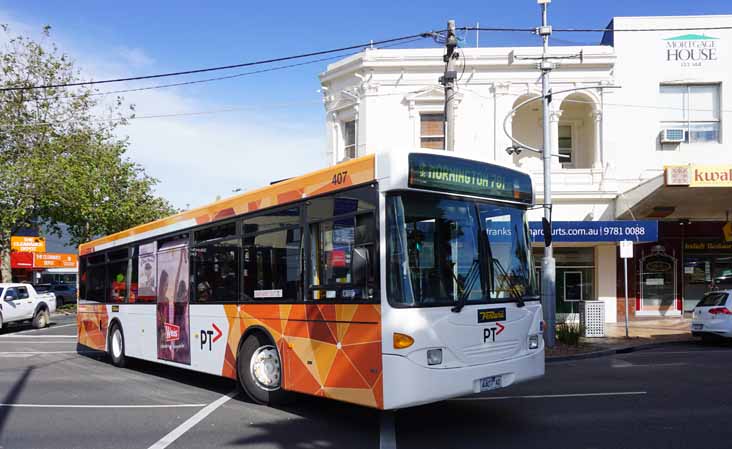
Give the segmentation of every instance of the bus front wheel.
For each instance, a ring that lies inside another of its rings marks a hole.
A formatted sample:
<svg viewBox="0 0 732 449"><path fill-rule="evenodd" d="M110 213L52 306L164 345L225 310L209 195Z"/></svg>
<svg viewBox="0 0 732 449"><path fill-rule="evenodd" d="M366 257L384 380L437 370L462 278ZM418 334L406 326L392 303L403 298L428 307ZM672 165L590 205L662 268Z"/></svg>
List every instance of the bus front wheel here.
<svg viewBox="0 0 732 449"><path fill-rule="evenodd" d="M277 347L265 337L258 334L252 334L246 338L240 348L237 361L238 375L239 381L243 389L251 399L260 404L271 405L282 403L285 399L287 393L281 388L282 382L282 365Z"/></svg>

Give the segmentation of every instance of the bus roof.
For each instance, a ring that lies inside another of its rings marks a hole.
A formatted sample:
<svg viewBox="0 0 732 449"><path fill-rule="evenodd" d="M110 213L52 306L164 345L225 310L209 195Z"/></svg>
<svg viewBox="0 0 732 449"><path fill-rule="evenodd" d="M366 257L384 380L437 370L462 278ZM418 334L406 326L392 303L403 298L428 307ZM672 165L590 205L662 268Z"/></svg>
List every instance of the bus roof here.
<svg viewBox="0 0 732 449"><path fill-rule="evenodd" d="M112 247L180 230L234 216L296 201L309 197L369 182L375 180L375 154L370 154L359 158L354 159L323 169L276 183L272 185L247 192L200 207L109 235L80 245L79 251L82 255Z"/></svg>

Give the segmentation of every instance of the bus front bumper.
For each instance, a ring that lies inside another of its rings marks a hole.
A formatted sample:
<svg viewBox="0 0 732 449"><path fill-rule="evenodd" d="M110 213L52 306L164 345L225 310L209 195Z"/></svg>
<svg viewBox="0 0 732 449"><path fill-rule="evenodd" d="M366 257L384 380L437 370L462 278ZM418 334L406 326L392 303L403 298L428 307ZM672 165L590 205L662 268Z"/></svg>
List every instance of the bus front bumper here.
<svg viewBox="0 0 732 449"><path fill-rule="evenodd" d="M384 409L398 409L469 395L481 392L481 380L500 375L500 388L506 387L515 383L527 381L543 376L545 372L545 355L543 344L540 349L533 351L528 355L495 363L443 369L420 366L403 356L388 354L383 354L384 382Z"/></svg>

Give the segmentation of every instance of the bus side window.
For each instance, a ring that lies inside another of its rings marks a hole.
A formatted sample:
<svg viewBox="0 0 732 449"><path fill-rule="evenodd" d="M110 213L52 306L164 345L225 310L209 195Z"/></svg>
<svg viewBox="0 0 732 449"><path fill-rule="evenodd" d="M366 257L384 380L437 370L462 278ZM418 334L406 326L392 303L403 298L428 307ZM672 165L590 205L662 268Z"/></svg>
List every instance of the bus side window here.
<svg viewBox="0 0 732 449"><path fill-rule="evenodd" d="M296 301L301 299L302 247L302 228L292 228L285 230L264 233L244 238L244 246L242 260L242 275L245 301Z"/></svg>
<svg viewBox="0 0 732 449"><path fill-rule="evenodd" d="M375 222L373 214L363 214L356 216L340 217L333 220L310 224L311 271L310 288L308 299L315 300L338 301L369 300L374 298L375 288Z"/></svg>

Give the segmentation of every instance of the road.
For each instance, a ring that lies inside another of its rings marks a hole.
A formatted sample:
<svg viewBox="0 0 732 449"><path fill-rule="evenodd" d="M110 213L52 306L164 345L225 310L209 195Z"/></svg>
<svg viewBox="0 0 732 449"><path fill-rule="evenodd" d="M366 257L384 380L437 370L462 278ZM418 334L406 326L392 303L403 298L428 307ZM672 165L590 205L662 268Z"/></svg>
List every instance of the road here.
<svg viewBox="0 0 732 449"><path fill-rule="evenodd" d="M274 409L255 405L236 393L236 385L229 380L137 361L120 371L95 353L76 353L74 316L54 318L54 326L43 330L27 328L2 329L0 339L0 448L190 448L215 447L290 448L375 448L379 447L418 448L533 448L648 448L731 447L732 429L724 419L732 413L732 346L677 345L618 356L550 364L545 379L497 391L490 395L455 400L399 411L394 416L394 434L390 432L388 416L373 410L315 398L300 397L292 404Z"/></svg>

